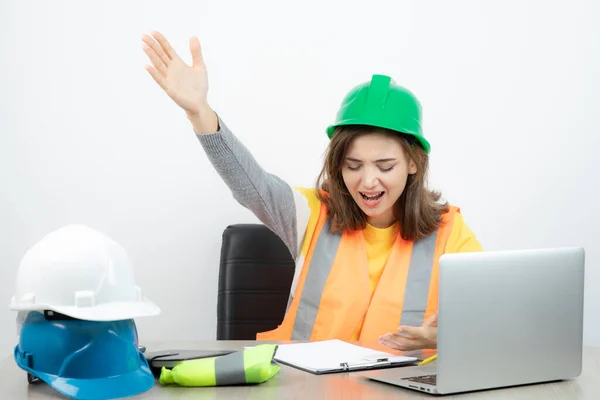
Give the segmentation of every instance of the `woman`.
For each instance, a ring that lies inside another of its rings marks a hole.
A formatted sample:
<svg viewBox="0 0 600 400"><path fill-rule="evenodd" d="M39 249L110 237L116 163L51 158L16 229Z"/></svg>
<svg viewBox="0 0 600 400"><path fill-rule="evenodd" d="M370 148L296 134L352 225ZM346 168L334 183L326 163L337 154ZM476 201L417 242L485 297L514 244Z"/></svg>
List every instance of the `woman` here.
<svg viewBox="0 0 600 400"><path fill-rule="evenodd" d="M374 341L398 350L428 349L437 347L438 258L444 253L482 250L480 244L464 222L458 208L439 203L440 195L426 190L429 144L421 134L419 102L410 92L394 83L388 76L374 75L371 81L357 86L346 97L338 113L336 122L326 130L331 140L316 188L293 188L276 176L264 171L207 103L208 80L198 38L189 40L193 66L186 65L160 32L142 36L144 50L153 65L145 67L154 80L185 112L206 154L239 203L249 209L284 241L296 261L296 268L284 322L276 329L256 335L258 340L323 340L330 339Z"/></svg>

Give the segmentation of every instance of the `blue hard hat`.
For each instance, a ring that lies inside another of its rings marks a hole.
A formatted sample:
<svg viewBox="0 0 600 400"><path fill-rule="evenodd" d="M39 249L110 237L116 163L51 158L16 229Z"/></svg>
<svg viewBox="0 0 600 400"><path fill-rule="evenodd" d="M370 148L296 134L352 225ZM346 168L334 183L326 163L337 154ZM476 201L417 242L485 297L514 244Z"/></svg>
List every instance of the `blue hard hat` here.
<svg viewBox="0 0 600 400"><path fill-rule="evenodd" d="M150 390L154 384L155 378L144 355L139 351L136 325L132 319L115 321L84 321L64 316L50 317L39 312L33 311L27 315L22 327L19 343L14 350L14 357L18 366L33 376L45 382L61 394L76 399L111 399L132 396Z"/></svg>

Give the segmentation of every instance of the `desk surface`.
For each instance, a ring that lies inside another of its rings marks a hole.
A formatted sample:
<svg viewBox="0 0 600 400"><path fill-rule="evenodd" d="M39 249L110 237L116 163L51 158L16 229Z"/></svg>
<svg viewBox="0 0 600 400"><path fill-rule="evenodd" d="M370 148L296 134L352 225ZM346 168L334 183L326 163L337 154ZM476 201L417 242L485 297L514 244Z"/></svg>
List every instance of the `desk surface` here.
<svg viewBox="0 0 600 400"><path fill-rule="evenodd" d="M440 397L425 394L362 378L353 373L343 373L318 376L282 365L279 374L263 384L252 386L196 388L178 387L163 387L158 383L149 391L132 399L258 399L264 400L279 399L397 399L435 399ZM542 399L546 400L561 399L577 400L582 399L600 399L600 348L586 348L584 352L583 371L580 377L571 381L533 385L515 388L501 389L451 396L444 396L443 399L498 399L525 400ZM10 355L0 362L0 390L3 398L16 400L23 399L66 399L44 384L28 384L25 373L18 368ZM146 344L148 351L167 349L241 349L245 346L256 345L254 341L201 341L199 342L162 342ZM413 367L401 367L405 369Z"/></svg>

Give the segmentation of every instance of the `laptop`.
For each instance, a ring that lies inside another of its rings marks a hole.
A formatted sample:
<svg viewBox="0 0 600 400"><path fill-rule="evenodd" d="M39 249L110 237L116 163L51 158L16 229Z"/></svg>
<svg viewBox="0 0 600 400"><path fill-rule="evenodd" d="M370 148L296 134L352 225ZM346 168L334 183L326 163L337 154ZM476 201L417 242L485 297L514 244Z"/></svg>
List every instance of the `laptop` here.
<svg viewBox="0 0 600 400"><path fill-rule="evenodd" d="M438 315L438 339L437 360L427 365L368 371L357 375L393 385L432 394L451 394L572 379L580 375L582 367L584 289L584 248L552 248L543 249L447 254L440 257Z"/></svg>

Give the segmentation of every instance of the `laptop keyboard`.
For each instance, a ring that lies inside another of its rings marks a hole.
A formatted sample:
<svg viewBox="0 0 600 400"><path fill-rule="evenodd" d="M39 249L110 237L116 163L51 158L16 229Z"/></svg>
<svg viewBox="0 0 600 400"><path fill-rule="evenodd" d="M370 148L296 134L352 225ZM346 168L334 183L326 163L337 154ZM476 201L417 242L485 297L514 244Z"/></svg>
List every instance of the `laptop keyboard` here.
<svg viewBox="0 0 600 400"><path fill-rule="evenodd" d="M404 380L431 385L436 385L437 375L435 374L431 374L429 375L425 375L412 377L404 378L402 379Z"/></svg>

